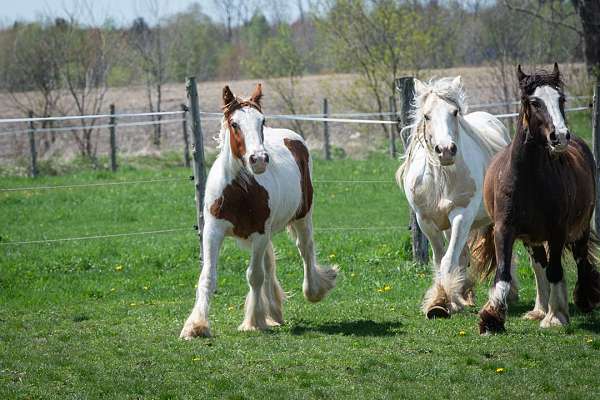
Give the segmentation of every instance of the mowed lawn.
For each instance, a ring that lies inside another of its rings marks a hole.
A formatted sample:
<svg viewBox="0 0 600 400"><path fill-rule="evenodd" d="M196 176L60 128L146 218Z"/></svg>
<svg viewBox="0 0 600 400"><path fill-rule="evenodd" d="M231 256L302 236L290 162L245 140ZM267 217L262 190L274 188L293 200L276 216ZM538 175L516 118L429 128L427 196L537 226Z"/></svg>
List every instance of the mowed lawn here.
<svg viewBox="0 0 600 400"><path fill-rule="evenodd" d="M246 290L245 273L248 255L227 239L218 264L218 291L212 301L211 316L214 338L182 342L177 336L193 304L198 271L198 240L192 228L195 218L193 187L187 169L149 161L124 167L117 174L88 171L38 179L2 178L2 187L94 183L106 181L181 178L173 181L133 185L0 193L0 236L4 242L187 228L171 233L43 244L0 245L0 398L236 398L467 398L598 398L600 391L600 311L584 316L571 305L572 324L566 328L541 330L536 322L521 320L520 315L534 306L535 287L528 260L519 246L520 302L510 307L506 334L479 337L476 307L448 320L426 321L418 306L431 280L430 266L416 266L410 259L410 233L407 229L408 205L392 178L399 162L378 155L364 160L315 161L314 174L316 241L320 263L340 265L341 272L336 289L321 304L308 304L301 295L302 266L295 247L284 232L275 238L280 280L289 297L285 304L286 325L265 333L238 333ZM477 303L479 308L486 302L489 283L479 285ZM318 180L385 180L380 183L331 183ZM574 266L568 258L569 293L575 284ZM366 230L327 230L345 227L381 228Z"/></svg>

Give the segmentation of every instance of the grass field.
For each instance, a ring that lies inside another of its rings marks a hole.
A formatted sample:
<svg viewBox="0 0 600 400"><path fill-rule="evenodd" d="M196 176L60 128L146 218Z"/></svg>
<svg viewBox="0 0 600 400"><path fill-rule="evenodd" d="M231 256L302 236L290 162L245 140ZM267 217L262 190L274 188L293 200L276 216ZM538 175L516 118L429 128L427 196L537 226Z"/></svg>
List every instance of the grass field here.
<svg viewBox="0 0 600 400"><path fill-rule="evenodd" d="M358 398L528 398L593 399L600 393L600 311L583 316L571 305L572 323L568 328L541 330L536 323L518 318L533 306L536 286L524 252L519 248L520 303L510 308L506 334L488 337L478 336L476 307L448 320L427 321L419 311L420 300L431 280L430 267L414 265L410 260L407 204L392 178L398 162L377 155L364 160L315 161L314 179L383 179L390 183L368 184L315 183L315 227L398 227L371 231L317 231L316 238L320 262L340 265L341 273L336 290L320 304L307 304L301 293L302 269L298 252L284 233L275 238L281 283L290 296L285 305L286 325L266 333L240 333L235 330L243 316L247 254L226 240L219 262L218 290L211 309L214 338L184 342L177 337L193 303L198 270L198 241L191 227L195 218L193 188L186 169L157 160L143 159L122 168L116 175L103 171L83 171L31 181L24 178L2 178L2 187L72 184L135 179L182 178L174 181L140 185L0 193L0 233L3 242L181 228L188 230L165 234L31 245L0 246L0 399L9 398ZM478 286L478 308L485 302L488 283ZM570 291L574 283L574 267L569 263Z"/></svg>

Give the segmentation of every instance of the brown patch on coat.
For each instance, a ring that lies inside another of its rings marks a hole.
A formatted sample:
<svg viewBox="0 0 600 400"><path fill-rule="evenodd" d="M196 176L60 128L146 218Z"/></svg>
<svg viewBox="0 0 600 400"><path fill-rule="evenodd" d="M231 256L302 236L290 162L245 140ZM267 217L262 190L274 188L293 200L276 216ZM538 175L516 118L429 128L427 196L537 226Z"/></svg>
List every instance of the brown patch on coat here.
<svg viewBox="0 0 600 400"><path fill-rule="evenodd" d="M305 217L311 209L313 196L313 188L310 174L309 163L309 154L307 149L303 142L299 140L295 140L284 138L284 144L290 151L294 157L299 169L301 182L300 180L302 195L301 203L295 215L295 219L300 219Z"/></svg>
<svg viewBox="0 0 600 400"><path fill-rule="evenodd" d="M501 309L497 309L488 305L481 310L479 314L480 318L479 325L480 334L497 333L504 332L505 330L506 311Z"/></svg>
<svg viewBox="0 0 600 400"><path fill-rule="evenodd" d="M210 211L213 216L218 219L224 219L230 222L233 226L233 232L234 236L246 239L253 233L265 234L265 224L270 215L270 209L268 204L269 196L265 188L259 185L257 181L252 176L248 176L247 182L243 181L238 177L227 186L224 189L220 197L216 199L210 207Z"/></svg>

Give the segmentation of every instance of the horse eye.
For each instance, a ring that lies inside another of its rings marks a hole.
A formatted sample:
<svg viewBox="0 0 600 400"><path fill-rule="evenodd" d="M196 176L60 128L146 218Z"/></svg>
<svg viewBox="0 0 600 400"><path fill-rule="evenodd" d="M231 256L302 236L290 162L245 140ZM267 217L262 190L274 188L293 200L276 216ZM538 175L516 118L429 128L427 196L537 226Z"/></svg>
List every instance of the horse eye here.
<svg viewBox="0 0 600 400"><path fill-rule="evenodd" d="M453 115L456 117L458 114L458 109L457 109L453 111Z"/></svg>
<svg viewBox="0 0 600 400"><path fill-rule="evenodd" d="M427 115L424 115L425 120L429 121L430 120L430 116L426 114Z"/></svg>
<svg viewBox="0 0 600 400"><path fill-rule="evenodd" d="M539 102L535 101L531 101L530 105L536 108L539 108L540 105Z"/></svg>
<svg viewBox="0 0 600 400"><path fill-rule="evenodd" d="M239 128L239 126L236 122L232 122L231 124L232 128L237 129Z"/></svg>

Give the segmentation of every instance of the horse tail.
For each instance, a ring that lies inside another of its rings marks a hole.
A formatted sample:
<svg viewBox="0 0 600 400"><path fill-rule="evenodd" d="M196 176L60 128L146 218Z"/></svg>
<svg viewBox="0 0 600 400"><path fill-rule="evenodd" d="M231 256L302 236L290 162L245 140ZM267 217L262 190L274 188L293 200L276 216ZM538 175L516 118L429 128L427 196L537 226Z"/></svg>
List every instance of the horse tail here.
<svg viewBox="0 0 600 400"><path fill-rule="evenodd" d="M490 276L497 268L497 262L495 253L494 234L494 228L493 224L488 225L488 226L472 235L469 241L469 247L471 252L474 275L479 277L480 280L483 280Z"/></svg>

